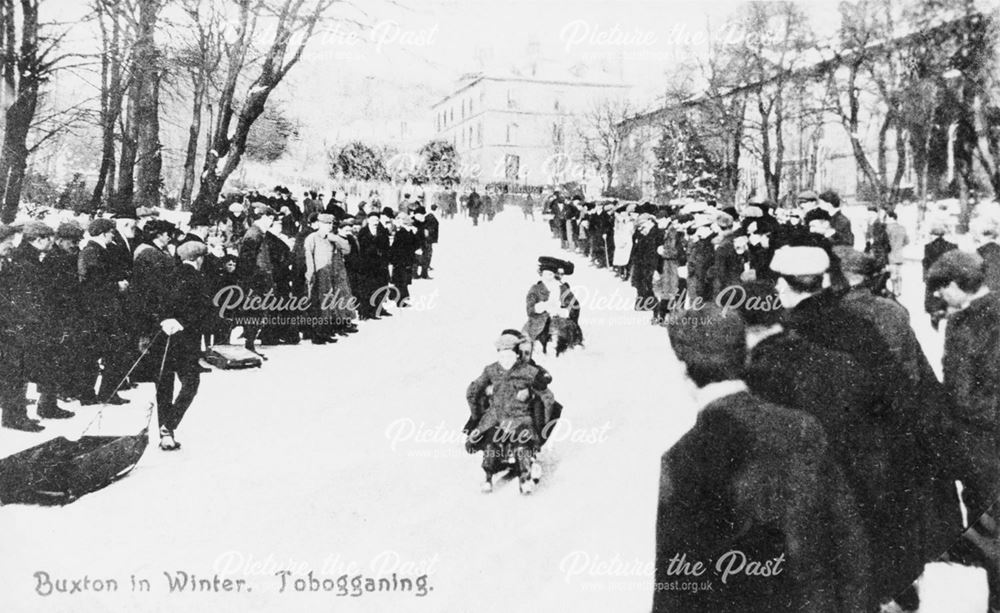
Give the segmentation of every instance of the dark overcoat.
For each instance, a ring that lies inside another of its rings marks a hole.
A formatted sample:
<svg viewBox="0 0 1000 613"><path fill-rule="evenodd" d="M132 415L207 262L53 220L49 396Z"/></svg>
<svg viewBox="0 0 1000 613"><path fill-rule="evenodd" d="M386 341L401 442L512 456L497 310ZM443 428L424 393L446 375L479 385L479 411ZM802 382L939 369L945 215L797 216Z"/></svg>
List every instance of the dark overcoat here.
<svg viewBox="0 0 1000 613"><path fill-rule="evenodd" d="M821 424L809 414L771 404L747 392L738 392L712 402L701 411L695 425L662 458L656 538L654 613L858 612L876 609L868 581L872 569L865 534L852 494L833 455ZM766 576L730 575L723 584L717 564L728 565L727 552L739 552L762 565L782 557L779 573ZM708 569L701 577L692 577L671 572L670 562L676 555L690 564L701 562ZM711 581L711 590L697 591L679 589L675 583Z"/></svg>
<svg viewBox="0 0 1000 613"><path fill-rule="evenodd" d="M951 316L947 325L943 361L944 384L954 415L954 437L956 452L963 461L963 484L973 490L971 499L964 491L963 498L970 507L969 517L977 517L992 500L991 494L996 492L1000 483L1000 296L991 292L971 302L969 306Z"/></svg>

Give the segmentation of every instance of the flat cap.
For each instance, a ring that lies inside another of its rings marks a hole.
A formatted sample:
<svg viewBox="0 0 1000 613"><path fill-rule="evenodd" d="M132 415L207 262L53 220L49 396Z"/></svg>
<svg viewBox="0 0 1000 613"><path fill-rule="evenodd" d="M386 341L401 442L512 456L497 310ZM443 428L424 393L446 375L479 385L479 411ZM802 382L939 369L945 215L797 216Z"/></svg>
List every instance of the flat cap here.
<svg viewBox="0 0 1000 613"><path fill-rule="evenodd" d="M814 246L785 246L778 249L773 256L770 266L773 271L781 275L792 276L805 276L822 274L828 270L830 263L829 255L823 248Z"/></svg>
<svg viewBox="0 0 1000 613"><path fill-rule="evenodd" d="M9 225L0 223L0 241L5 240L13 236L18 233L20 229Z"/></svg>
<svg viewBox="0 0 1000 613"><path fill-rule="evenodd" d="M877 262L874 257L847 246L839 245L832 248L834 253L840 262L840 266L842 271L869 276L875 274L878 270Z"/></svg>
<svg viewBox="0 0 1000 613"><path fill-rule="evenodd" d="M115 225L111 220L104 218L98 218L91 221L88 227L88 234L91 236L99 236L115 229Z"/></svg>
<svg viewBox="0 0 1000 613"><path fill-rule="evenodd" d="M819 199L816 192L810 190L806 190L799 193L797 198L801 201L815 201Z"/></svg>
<svg viewBox="0 0 1000 613"><path fill-rule="evenodd" d="M183 261L192 261L207 254L207 247L204 243L197 241L189 241L180 245L177 249L177 255Z"/></svg>
<svg viewBox="0 0 1000 613"><path fill-rule="evenodd" d="M734 310L724 310L713 304L701 308L686 310L668 318L668 332L671 344L679 360L686 362L692 361L702 363L711 362L725 364L742 364L746 346L745 325L740 315Z"/></svg>
<svg viewBox="0 0 1000 613"><path fill-rule="evenodd" d="M258 203L253 204L252 209L254 216L259 218L265 216L276 217L280 214L267 204L258 202Z"/></svg>
<svg viewBox="0 0 1000 613"><path fill-rule="evenodd" d="M138 218L151 217L158 217L161 215L157 209L150 207L139 207L135 209L135 213Z"/></svg>
<svg viewBox="0 0 1000 613"><path fill-rule="evenodd" d="M29 221L23 225L22 232L25 240L31 240L39 238L43 238L53 236L55 232L52 227L40 221Z"/></svg>

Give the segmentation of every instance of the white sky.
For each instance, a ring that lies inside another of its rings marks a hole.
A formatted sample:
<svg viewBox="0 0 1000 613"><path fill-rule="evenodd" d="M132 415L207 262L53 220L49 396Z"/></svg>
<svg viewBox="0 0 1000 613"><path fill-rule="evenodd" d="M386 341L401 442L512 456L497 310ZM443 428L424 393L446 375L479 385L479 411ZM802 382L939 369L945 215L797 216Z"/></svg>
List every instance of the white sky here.
<svg viewBox="0 0 1000 613"><path fill-rule="evenodd" d="M336 141L357 132L397 124L401 118L414 123L430 122L429 105L447 93L461 74L485 67L505 73L512 65L526 65L528 44L537 43L543 73L564 74L569 67L582 63L592 67L591 76L605 80L623 80L635 87L633 98L647 103L666 88L665 72L682 57L701 51L710 30L717 36L727 18L745 3L739 0L351 0L355 4L338 7L335 16L348 16L367 25L365 31L348 23L331 23L311 42L306 55L274 95L302 125L308 139ZM832 36L838 24L836 0L800 1L818 33ZM43 0L42 19L78 20L86 13L87 0ZM70 38L74 47L97 51L96 30L79 26ZM602 66L616 73L602 77L596 72ZM66 82L74 93L81 89Z"/></svg>

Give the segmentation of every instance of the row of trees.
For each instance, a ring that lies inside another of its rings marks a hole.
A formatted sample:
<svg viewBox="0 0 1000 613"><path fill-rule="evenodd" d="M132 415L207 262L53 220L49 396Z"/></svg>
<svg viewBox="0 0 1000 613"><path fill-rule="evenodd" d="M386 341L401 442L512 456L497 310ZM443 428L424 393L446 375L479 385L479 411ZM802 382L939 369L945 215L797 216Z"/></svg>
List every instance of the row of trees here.
<svg viewBox="0 0 1000 613"><path fill-rule="evenodd" d="M249 152L267 160L278 156L296 129L292 122L266 105L273 92L295 66L323 20L332 19L331 9L345 0L89 0L86 22L100 33L93 49L71 50L66 38L75 24L59 23L57 2L41 0L0 0L0 73L5 83L3 151L0 155L1 220L10 222L17 213L30 155L47 140L83 123L100 128L100 160L90 200L92 209L105 203L111 208L160 205L162 182L161 114L164 106L180 99L191 106L184 164L180 203L194 208L214 206L224 183ZM46 95L61 71L73 69L97 73L95 97L68 108L50 108Z"/></svg>
<svg viewBox="0 0 1000 613"><path fill-rule="evenodd" d="M415 156L385 148L376 148L359 141L353 141L339 148L331 149L328 153L330 164L329 175L334 178L366 181L411 180L417 183L455 181L460 179L459 157L452 144L443 140L432 140L421 147Z"/></svg>
<svg viewBox="0 0 1000 613"><path fill-rule="evenodd" d="M760 166L765 195L774 200L801 185L814 185L821 160L821 143L830 136L846 141L863 182L858 193L881 206L890 206L908 195L902 180L910 167L917 178L911 195L921 199L940 194L1000 194L1000 90L997 69L997 20L980 11L973 0L861 0L840 5L841 26L834 40L820 40L814 33L800 5L792 2L749 3L733 16L728 32L741 31L743 36L714 41L707 56L695 59L671 77L667 108L654 128L657 164L654 174L658 192L670 196L714 189L722 199L733 199L740 189L740 157L749 154Z"/></svg>

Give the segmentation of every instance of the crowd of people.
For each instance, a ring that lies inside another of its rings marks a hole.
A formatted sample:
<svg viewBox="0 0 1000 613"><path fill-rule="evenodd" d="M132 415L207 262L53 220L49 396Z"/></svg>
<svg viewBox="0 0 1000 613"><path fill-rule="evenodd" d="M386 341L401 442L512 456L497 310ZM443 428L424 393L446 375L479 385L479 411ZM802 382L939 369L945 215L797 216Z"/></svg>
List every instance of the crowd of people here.
<svg viewBox="0 0 1000 613"><path fill-rule="evenodd" d="M943 560L986 567L992 610L1000 610L1000 539L994 506L1000 483L1000 301L991 288L1000 286L1000 214L988 210L970 223L977 252L964 251L944 238L948 231L942 220L929 220L930 241L924 247L925 312L935 327L946 318L942 381L935 374L914 331L908 311L898 303L907 233L892 211L870 211L863 238L842 210L836 192L799 193L797 208L786 208L762 201L725 209L709 202L662 206L585 201L578 195L566 200L555 191L542 210L561 246L588 257L595 268L609 268L637 289L636 310L653 310L653 322L666 325L674 352L683 364L701 410L696 424L663 457L658 519L654 611L875 611L893 598L902 610L917 610L920 600L913 584L929 561ZM710 564L732 550L771 572L748 573L704 593L674 589L687 568L680 560ZM962 504L972 528L963 536Z"/></svg>
<svg viewBox="0 0 1000 613"><path fill-rule="evenodd" d="M72 418L64 403L119 405L130 401L120 394L142 382L155 382L161 449L178 449L174 432L197 393L201 374L210 370L203 358L212 346L229 345L239 325L245 349L260 355L257 345L296 344L304 340L327 345L358 331L356 321L391 317L390 302L400 309L409 306L409 288L415 279L430 279L434 245L440 236L436 208L406 194L395 209L364 201L352 215L335 195L324 203L321 194L307 191L299 202L281 185L268 193L253 191L226 195L212 211L194 211L181 227L162 218L158 209L139 208L55 224L53 219L33 219L17 225L0 225L0 402L3 428L37 433L45 427L27 414L29 382L38 386L37 414L42 420Z"/></svg>

